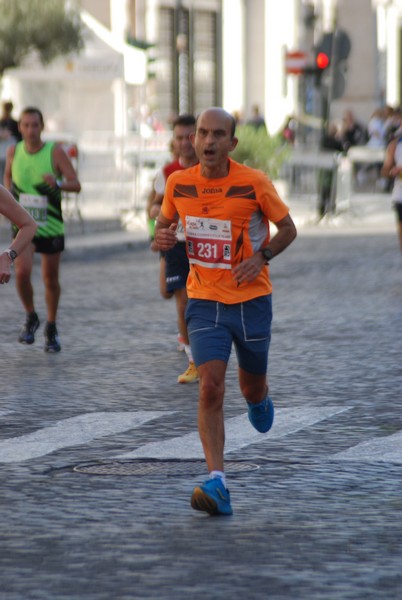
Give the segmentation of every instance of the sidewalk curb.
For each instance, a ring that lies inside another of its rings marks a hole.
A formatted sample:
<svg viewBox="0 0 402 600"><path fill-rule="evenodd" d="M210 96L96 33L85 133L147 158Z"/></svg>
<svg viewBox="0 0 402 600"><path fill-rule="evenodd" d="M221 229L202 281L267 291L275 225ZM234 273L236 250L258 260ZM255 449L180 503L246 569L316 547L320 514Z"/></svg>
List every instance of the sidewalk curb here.
<svg viewBox="0 0 402 600"><path fill-rule="evenodd" d="M111 255L129 250L141 250L149 247L150 243L148 233L143 230L137 230L129 231L122 229L115 229L108 231L92 231L78 235L74 233L70 233L66 232L65 241L65 249L63 253L63 261L84 260L87 258L97 258ZM11 234L8 227L0 227L0 248L5 248L10 244Z"/></svg>
<svg viewBox="0 0 402 600"><path fill-rule="evenodd" d="M129 251L145 250L150 244L148 231L139 224L128 230L118 226L115 219L95 220L87 220L83 232L80 224L66 222L65 250L63 254L63 261L73 261L91 259L95 259ZM294 200L288 203L298 231L299 236L331 236L370 235L395 235L395 218L391 207L364 213L342 213L329 218L325 218L318 222L314 212L308 210L299 202ZM0 248L6 248L10 243L11 237L10 228L3 222L0 227Z"/></svg>
<svg viewBox="0 0 402 600"><path fill-rule="evenodd" d="M130 250L134 251L149 248L150 243L146 233L142 232L134 232L120 231L111 233L84 235L78 237L74 236L66 238L66 247L63 256L63 261L83 260L90 258L97 259L95 258L105 257Z"/></svg>

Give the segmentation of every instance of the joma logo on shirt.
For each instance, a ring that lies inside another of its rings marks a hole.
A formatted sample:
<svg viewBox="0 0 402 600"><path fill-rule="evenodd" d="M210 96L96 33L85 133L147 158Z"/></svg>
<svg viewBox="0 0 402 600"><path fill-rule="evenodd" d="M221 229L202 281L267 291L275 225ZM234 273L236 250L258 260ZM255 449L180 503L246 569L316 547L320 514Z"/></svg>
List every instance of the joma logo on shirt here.
<svg viewBox="0 0 402 600"><path fill-rule="evenodd" d="M223 191L222 188L204 188L202 191L203 194L211 194L220 193Z"/></svg>

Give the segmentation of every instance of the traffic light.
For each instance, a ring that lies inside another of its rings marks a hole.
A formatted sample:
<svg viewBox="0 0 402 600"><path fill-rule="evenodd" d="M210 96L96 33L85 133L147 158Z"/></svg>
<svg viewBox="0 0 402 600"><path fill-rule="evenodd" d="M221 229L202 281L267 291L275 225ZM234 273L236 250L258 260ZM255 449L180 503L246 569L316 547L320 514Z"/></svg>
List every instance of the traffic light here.
<svg viewBox="0 0 402 600"><path fill-rule="evenodd" d="M323 76L325 71L330 67L332 51L333 33L325 33L320 40L318 44L314 47L315 61L314 67L315 81L315 87L321 87L322 81Z"/></svg>
<svg viewBox="0 0 402 600"><path fill-rule="evenodd" d="M344 94L345 86L346 60L348 58L351 48L351 43L348 35L345 31L337 29L333 32L324 33L314 50L315 56L315 82L316 86L321 88L325 87L327 91L332 99L340 98Z"/></svg>
<svg viewBox="0 0 402 600"><path fill-rule="evenodd" d="M325 71L329 68L331 60L329 52L321 51L316 51L314 70L314 81L316 87L320 87L323 75Z"/></svg>
<svg viewBox="0 0 402 600"><path fill-rule="evenodd" d="M316 67L321 71L325 70L329 65L330 64L330 60L329 56L325 53L323 52L319 52L316 57Z"/></svg>

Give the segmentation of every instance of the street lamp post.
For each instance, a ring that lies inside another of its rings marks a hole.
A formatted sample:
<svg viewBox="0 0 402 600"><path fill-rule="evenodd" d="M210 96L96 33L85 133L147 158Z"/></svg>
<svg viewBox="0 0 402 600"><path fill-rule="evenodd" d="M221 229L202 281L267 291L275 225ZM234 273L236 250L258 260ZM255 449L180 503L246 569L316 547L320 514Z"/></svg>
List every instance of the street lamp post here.
<svg viewBox="0 0 402 600"><path fill-rule="evenodd" d="M176 5L176 16L175 21L176 25L175 29L176 33L176 68L177 80L176 84L177 92L177 105L178 113L182 114L190 112L189 100L190 96L189 83L189 72L190 68L189 61L189 21L190 15L183 6L181 0L177 0Z"/></svg>

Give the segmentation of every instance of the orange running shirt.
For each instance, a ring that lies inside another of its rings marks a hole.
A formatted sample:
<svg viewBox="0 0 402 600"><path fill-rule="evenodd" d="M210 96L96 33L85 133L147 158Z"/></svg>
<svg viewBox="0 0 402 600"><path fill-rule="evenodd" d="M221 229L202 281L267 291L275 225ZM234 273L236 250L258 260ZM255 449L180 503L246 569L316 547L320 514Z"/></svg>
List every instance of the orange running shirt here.
<svg viewBox="0 0 402 600"><path fill-rule="evenodd" d="M271 293L272 287L269 277L269 268L263 268L256 279L250 283L237 284L232 275L232 268L246 258L250 257L258 250L268 244L270 238L269 221L276 223L288 215L288 208L279 197L272 183L263 172L245 166L230 159L229 175L219 179L208 179L202 176L199 164L186 170L173 173L168 177L162 208L162 214L166 219L173 220L178 212L185 229L187 252L190 264L190 271L187 282L187 291L190 298L205 299L230 304L242 302Z"/></svg>

